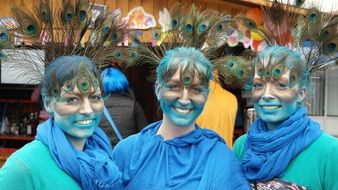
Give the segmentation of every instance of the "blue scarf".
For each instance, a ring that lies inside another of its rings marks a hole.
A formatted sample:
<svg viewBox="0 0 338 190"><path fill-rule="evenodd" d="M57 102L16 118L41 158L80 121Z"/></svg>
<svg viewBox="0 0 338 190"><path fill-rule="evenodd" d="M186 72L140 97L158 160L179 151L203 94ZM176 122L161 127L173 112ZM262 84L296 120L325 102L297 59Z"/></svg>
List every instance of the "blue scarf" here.
<svg viewBox="0 0 338 190"><path fill-rule="evenodd" d="M245 143L245 153L243 157L242 164L245 175L249 180L256 181L266 181L281 176L288 165L296 156L319 137L322 132L319 124L308 117L306 108L301 107L292 115L279 126L275 130L267 131L265 123L262 119L258 119L253 123L248 132L247 139Z"/></svg>
<svg viewBox="0 0 338 190"><path fill-rule="evenodd" d="M53 158L59 167L74 179L79 184L81 188L85 190L108 189L119 189L122 182L121 179L122 175L113 161L112 150L111 144L108 138L100 128L96 128L92 136L87 139L83 151L78 151L67 139L63 131L58 127L53 118L52 118L38 126L36 139L39 140L48 146Z"/></svg>

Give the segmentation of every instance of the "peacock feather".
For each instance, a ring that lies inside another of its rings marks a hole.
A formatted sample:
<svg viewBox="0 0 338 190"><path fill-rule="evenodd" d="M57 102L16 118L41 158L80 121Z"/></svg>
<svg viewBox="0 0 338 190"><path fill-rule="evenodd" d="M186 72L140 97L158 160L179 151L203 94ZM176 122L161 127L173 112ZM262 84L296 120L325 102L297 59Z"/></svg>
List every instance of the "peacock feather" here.
<svg viewBox="0 0 338 190"><path fill-rule="evenodd" d="M221 76L221 79L231 86L242 88L249 76L251 66L249 61L243 57L232 55L234 56L229 56L228 48L230 39L232 32L236 32L233 21L233 17L228 14L209 9L201 10L193 5L189 7L184 7L181 3L176 3L168 13L165 9L160 12L161 25L162 29L153 29L152 38L156 43L148 44L142 44L137 47L139 51L138 61L134 62L137 64L148 64L153 66L157 66L162 58L168 50L178 47L193 47L203 52L210 61L215 64L215 69L218 69ZM189 86L194 76L194 68L188 71L182 71L181 75L183 83ZM236 63L232 69L226 67L226 62L231 60ZM168 27L168 21L170 17L171 23L170 27ZM185 15L183 15L183 10L186 10ZM237 41L235 45L238 45L239 41ZM143 40L135 40L139 42Z"/></svg>
<svg viewBox="0 0 338 190"><path fill-rule="evenodd" d="M129 32L127 21L123 20L121 14L117 11L107 14L101 14L94 22L92 21L93 11L93 5L89 3L89 0L63 0L58 2L51 0L36 0L32 10L20 5L20 6L12 5L12 11L13 15L19 24L19 27L9 30L6 28L0 28L0 50L2 59L6 57L12 60L16 64L11 64L8 69L25 68L24 74L29 76L29 78L38 82L42 79L43 72L38 65L42 63L46 65L56 58L65 55L81 55L86 56L96 63L99 69L110 66L114 62L119 62L126 65L134 61L139 54L135 49L121 46L128 36Z"/></svg>

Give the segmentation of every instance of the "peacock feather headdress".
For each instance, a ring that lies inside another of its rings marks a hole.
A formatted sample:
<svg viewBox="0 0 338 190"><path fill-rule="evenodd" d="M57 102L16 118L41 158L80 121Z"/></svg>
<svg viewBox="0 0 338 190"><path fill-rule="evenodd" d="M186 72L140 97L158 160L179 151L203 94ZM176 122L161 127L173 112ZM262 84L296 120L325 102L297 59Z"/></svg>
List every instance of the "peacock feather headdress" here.
<svg viewBox="0 0 338 190"><path fill-rule="evenodd" d="M203 10L197 9L194 5L187 7L180 3L175 3L169 12L165 7L160 13L159 22L162 27L153 30L152 37L152 45L146 46L138 46L140 57L138 64L146 63L152 65L157 66L160 62L162 58L167 51L177 47L192 47L201 51L214 65L214 67L218 72L224 82L229 86L241 88L247 81L251 68L248 60L242 56L234 55L230 55L229 46L237 46L240 41L234 42L229 38L231 31L236 31L232 29L233 18L228 14L209 9ZM141 42L140 38L136 38L134 41ZM182 76L186 74L181 73Z"/></svg>
<svg viewBox="0 0 338 190"><path fill-rule="evenodd" d="M92 21L93 13L93 4L89 3L89 0L64 0L60 1L44 0L36 0L32 10L22 6L12 6L12 12L17 22L12 24L11 28L15 28L10 30L0 24L0 57L2 61L11 60L11 63L8 69L25 68L22 74L33 81L40 82L43 75L43 69L37 65L42 63L46 66L58 57L76 55L85 56L95 63L99 69L109 66L113 62L127 62L136 53L129 48L119 46L128 35L129 31L127 22L122 19L120 13L101 14L96 18L95 22ZM39 50L32 53L32 49Z"/></svg>
<svg viewBox="0 0 338 190"><path fill-rule="evenodd" d="M291 5L291 2L284 4L276 0L272 2L266 2L267 6L261 7L261 14L263 21L263 26L257 25L254 20L247 16L243 15L238 15L237 17L238 25L244 26L240 28L242 33L249 33L250 42L251 48L257 51L264 51L267 47L276 46L283 46L289 48L300 56L304 66L302 75L307 75L307 81L317 71L336 61L338 56L337 49L338 33L337 28L338 19L337 14L333 12L329 13L320 12L318 8L305 9L301 8L305 1L295 1L295 5ZM267 66L260 65L262 71L269 74L276 74L276 77L281 76L281 72L291 68L296 64L284 62L287 55L276 55L275 57L271 57L270 61L274 58L279 57L280 59ZM259 45L255 46L253 44L258 35L260 39Z"/></svg>

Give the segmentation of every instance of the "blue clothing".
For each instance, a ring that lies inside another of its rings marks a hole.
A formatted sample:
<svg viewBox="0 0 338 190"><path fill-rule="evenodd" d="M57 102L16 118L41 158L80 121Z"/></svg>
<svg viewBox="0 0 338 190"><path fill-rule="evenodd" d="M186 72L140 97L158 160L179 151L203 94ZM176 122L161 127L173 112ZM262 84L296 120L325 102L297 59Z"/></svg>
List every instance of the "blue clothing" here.
<svg viewBox="0 0 338 190"><path fill-rule="evenodd" d="M263 120L259 118L253 123L248 132L247 139L245 146L246 151L245 152L242 160L242 164L245 175L250 181L264 181L271 180L276 177L280 177L291 161L303 150L317 139L318 139L322 132L319 124L307 116L307 108L302 107L297 109L295 113L282 123L274 130L268 131Z"/></svg>
<svg viewBox="0 0 338 190"><path fill-rule="evenodd" d="M94 132L93 135L87 138L85 144L83 151L78 151L67 139L64 132L58 127L53 118L51 118L38 126L36 139L39 140L48 147L53 158L57 165L74 179L84 190L101 189L118 189L121 184L121 174L113 161L112 148L108 138L101 129L97 127Z"/></svg>
<svg viewBox="0 0 338 190"><path fill-rule="evenodd" d="M243 175L241 167L233 152L229 149L221 138L213 131L206 129L202 129L197 126L195 130L185 135L169 140L164 140L160 135L156 135L157 130L161 124L161 120L148 126L139 133L131 136L118 143L113 152L114 158L122 173L123 182L125 189L136 190L204 190L209 189L218 190L232 190L239 189L241 190L250 189L248 182Z"/></svg>

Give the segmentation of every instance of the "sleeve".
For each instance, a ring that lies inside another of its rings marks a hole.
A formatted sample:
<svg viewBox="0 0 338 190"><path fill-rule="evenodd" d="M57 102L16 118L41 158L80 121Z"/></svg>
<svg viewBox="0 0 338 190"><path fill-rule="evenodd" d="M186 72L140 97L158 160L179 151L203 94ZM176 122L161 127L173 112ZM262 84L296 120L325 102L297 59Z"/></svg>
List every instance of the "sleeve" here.
<svg viewBox="0 0 338 190"><path fill-rule="evenodd" d="M148 124L144 111L138 102L135 101L134 106L134 111L135 121L137 126L138 132L142 130L142 129L148 125Z"/></svg>
<svg viewBox="0 0 338 190"><path fill-rule="evenodd" d="M333 145L335 145L332 150L330 154L327 159L328 159L327 164L325 169L324 180L324 189L327 190L338 190L338 169L337 165L338 161L338 141Z"/></svg>
<svg viewBox="0 0 338 190"><path fill-rule="evenodd" d="M130 180L132 177L130 170L132 152L134 147L134 143L136 136L137 135L132 135L124 139L117 144L113 150L113 158L117 165L119 169L122 173L122 176L123 184L127 184Z"/></svg>
<svg viewBox="0 0 338 190"><path fill-rule="evenodd" d="M242 160L245 150L244 149L244 144L246 139L246 135L243 135L237 139L234 144L233 149L234 152L236 157L238 158L236 159Z"/></svg>
<svg viewBox="0 0 338 190"><path fill-rule="evenodd" d="M34 176L27 164L20 159L15 157L16 158L10 157L6 162L4 166L1 168L0 173L0 190L7 190L11 189L20 190L34 189L38 189L36 185L34 180Z"/></svg>
<svg viewBox="0 0 338 190"><path fill-rule="evenodd" d="M222 163L220 163L216 164L215 170L217 171L213 177L213 181L215 182L212 189L219 190L249 190L251 189L248 181L245 177L241 166L240 163L231 150L227 150L229 151L223 151L223 154L218 154L217 158L225 158L223 159L219 159L218 162L222 161Z"/></svg>

